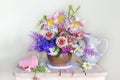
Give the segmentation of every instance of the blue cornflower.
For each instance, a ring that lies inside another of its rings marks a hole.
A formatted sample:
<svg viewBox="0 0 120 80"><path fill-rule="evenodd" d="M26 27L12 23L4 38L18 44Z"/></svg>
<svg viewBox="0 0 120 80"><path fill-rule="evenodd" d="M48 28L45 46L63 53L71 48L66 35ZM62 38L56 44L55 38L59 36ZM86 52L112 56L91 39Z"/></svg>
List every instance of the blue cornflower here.
<svg viewBox="0 0 120 80"><path fill-rule="evenodd" d="M36 40L37 49L39 52L43 52L44 50L48 55L50 52L49 48L51 48L55 47L55 43L56 39L54 38L53 38L49 40L48 40L44 37L40 37L40 38Z"/></svg>

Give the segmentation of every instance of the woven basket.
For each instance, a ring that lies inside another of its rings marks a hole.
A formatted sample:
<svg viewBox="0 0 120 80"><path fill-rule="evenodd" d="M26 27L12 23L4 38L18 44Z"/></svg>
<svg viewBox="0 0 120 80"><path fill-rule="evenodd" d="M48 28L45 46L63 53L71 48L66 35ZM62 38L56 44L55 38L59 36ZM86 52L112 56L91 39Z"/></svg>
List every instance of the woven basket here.
<svg viewBox="0 0 120 80"><path fill-rule="evenodd" d="M71 60L72 55L73 54L69 53L65 55L60 55L59 57L48 55L47 54L48 59L52 64L52 65L56 66L60 66L58 67L63 66L67 66L70 60Z"/></svg>

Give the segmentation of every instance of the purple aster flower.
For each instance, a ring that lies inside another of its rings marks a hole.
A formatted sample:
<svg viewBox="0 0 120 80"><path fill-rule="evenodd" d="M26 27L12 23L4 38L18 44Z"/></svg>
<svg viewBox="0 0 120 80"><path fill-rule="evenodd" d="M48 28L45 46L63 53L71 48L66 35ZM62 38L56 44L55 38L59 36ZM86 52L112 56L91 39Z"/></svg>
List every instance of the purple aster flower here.
<svg viewBox="0 0 120 80"><path fill-rule="evenodd" d="M31 44L33 45L28 46L28 49L32 51L34 51L37 45L35 44Z"/></svg>
<svg viewBox="0 0 120 80"><path fill-rule="evenodd" d="M63 47L62 49L62 53L66 54L66 53L70 52L73 48L70 46L68 47Z"/></svg>
<svg viewBox="0 0 120 80"><path fill-rule="evenodd" d="M92 55L96 54L93 48L92 48L88 46L86 46L84 50L85 54L88 55Z"/></svg>
<svg viewBox="0 0 120 80"><path fill-rule="evenodd" d="M36 40L42 37L42 35L41 35L36 32L32 32L34 33L29 36L31 37L35 40Z"/></svg>

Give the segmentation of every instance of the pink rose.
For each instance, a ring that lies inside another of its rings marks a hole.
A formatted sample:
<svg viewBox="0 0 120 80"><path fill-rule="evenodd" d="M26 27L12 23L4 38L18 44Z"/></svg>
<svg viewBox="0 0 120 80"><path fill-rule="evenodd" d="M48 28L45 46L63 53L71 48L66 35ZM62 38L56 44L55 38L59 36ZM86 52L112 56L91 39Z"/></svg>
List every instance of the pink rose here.
<svg viewBox="0 0 120 80"><path fill-rule="evenodd" d="M61 48L67 46L67 39L65 37L61 36L57 38L56 42L57 46Z"/></svg>

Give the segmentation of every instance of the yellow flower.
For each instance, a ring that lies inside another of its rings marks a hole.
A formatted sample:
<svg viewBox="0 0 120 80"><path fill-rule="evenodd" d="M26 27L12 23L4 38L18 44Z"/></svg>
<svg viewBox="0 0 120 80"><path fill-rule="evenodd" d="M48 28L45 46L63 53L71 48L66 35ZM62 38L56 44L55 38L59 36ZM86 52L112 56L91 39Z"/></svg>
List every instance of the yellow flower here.
<svg viewBox="0 0 120 80"><path fill-rule="evenodd" d="M54 19L50 19L49 21L48 19L48 26L50 26L54 24Z"/></svg>
<svg viewBox="0 0 120 80"><path fill-rule="evenodd" d="M80 24L80 22L73 22L72 25L73 28L75 28L79 26Z"/></svg>
<svg viewBox="0 0 120 80"><path fill-rule="evenodd" d="M64 20L64 15L60 14L58 17L59 22L61 22L61 24Z"/></svg>
<svg viewBox="0 0 120 80"><path fill-rule="evenodd" d="M80 49L83 49L85 47L81 46L80 45Z"/></svg>

